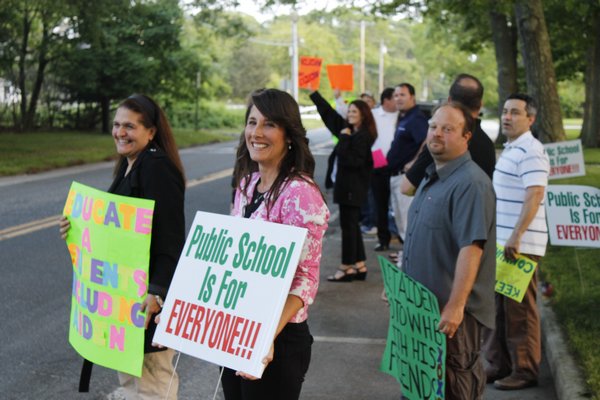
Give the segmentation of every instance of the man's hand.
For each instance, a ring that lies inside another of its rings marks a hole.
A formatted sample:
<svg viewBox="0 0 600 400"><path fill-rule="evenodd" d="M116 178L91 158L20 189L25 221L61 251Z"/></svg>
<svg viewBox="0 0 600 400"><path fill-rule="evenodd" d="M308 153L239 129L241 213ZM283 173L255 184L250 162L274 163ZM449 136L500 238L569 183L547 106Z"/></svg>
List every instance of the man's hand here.
<svg viewBox="0 0 600 400"><path fill-rule="evenodd" d="M515 229L507 240L504 246L504 258L508 260L514 260L519 257L519 253L521 237Z"/></svg>
<svg viewBox="0 0 600 400"><path fill-rule="evenodd" d="M439 325L438 326L438 330L447 335L451 339L453 338L464 317L464 307L460 306L455 306L449 303L448 302L442 311Z"/></svg>

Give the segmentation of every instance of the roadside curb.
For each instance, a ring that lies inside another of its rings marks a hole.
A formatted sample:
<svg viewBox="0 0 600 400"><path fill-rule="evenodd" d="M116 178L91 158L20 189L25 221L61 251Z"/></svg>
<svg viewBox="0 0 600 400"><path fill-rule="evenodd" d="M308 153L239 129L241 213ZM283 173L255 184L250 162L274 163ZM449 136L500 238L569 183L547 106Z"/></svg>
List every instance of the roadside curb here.
<svg viewBox="0 0 600 400"><path fill-rule="evenodd" d="M547 358L551 373L554 380L555 390L559 400L584 400L590 398L590 394L584 381L582 372L569 352L566 341L559 325L556 320L556 316L550 305L548 300L543 299L539 302L541 314L542 338L545 354Z"/></svg>

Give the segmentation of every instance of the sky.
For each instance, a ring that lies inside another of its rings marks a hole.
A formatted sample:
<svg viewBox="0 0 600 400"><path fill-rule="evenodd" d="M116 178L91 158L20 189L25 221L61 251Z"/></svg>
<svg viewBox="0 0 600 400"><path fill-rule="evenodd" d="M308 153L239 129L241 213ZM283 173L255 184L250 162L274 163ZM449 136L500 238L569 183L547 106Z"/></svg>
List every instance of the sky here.
<svg viewBox="0 0 600 400"><path fill-rule="evenodd" d="M275 6L269 10L261 11L256 1L250 0L239 0L240 6L236 8L236 10L253 16L256 20L262 23L273 18L278 15L290 14L293 9L289 6ZM339 0L300 0L297 11L299 15L304 15L316 9L325 9L330 10L336 8L339 4Z"/></svg>

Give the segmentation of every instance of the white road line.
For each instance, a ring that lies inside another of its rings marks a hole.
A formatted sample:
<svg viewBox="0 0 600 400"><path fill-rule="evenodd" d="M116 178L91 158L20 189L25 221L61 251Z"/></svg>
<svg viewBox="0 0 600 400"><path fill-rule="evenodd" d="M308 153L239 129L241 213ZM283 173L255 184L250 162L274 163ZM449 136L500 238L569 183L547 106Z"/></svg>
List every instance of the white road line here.
<svg viewBox="0 0 600 400"><path fill-rule="evenodd" d="M55 215L49 217L10 227L0 230L0 241L5 240L24 235L55 226L58 226L58 222L61 215ZM194 187L220 179L232 176L233 168L227 169L210 174L198 179L188 180L186 184L188 188Z"/></svg>
<svg viewBox="0 0 600 400"><path fill-rule="evenodd" d="M227 169L210 174L198 179L188 180L187 185L185 185L189 188L193 187L227 177L231 177L233 173L233 168Z"/></svg>
<svg viewBox="0 0 600 400"><path fill-rule="evenodd" d="M19 225L0 230L0 241L16 237L50 227L57 226L60 215L55 215L53 216Z"/></svg>
<svg viewBox="0 0 600 400"><path fill-rule="evenodd" d="M337 337L317 336L313 336L315 342L331 343L352 344L367 344L386 345L386 339L382 338L367 338L345 337Z"/></svg>

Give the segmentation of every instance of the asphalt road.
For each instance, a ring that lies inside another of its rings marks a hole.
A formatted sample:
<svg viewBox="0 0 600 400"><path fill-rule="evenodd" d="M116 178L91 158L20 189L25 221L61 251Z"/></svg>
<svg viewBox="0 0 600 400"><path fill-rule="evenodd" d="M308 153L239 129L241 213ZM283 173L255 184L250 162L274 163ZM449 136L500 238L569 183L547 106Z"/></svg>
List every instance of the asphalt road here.
<svg viewBox="0 0 600 400"><path fill-rule="evenodd" d="M102 189L108 188L111 180L112 164L105 163L61 170L32 176L0 179L0 265L2 288L0 335L2 342L0 354L0 399L120 399L116 372L95 366L89 394L78 394L77 389L81 358L68 344L68 326L71 277L69 256L65 245L58 235L55 219L61 212L69 186L73 180ZM374 238L365 238L368 255L369 274L366 281L341 284L326 282L325 277L333 272L339 263L340 234L337 221L333 220L324 241L324 250L321 268L321 283L316 302L311 309L309 321L315 340L311 365L303 390L302 399L321 400L399 399L400 395L399 385L393 378L378 371L387 331L388 308L379 298L382 283L373 252ZM182 155L189 184L186 194L186 221L189 227L197 210L228 214L231 192L230 183L235 141L183 150ZM182 354L177 369L180 376L180 399L212 399L218 380L218 367ZM556 399L548 368L544 363L539 387L515 393L495 391L490 385L484 399ZM317 130L309 135L317 163L317 182L322 182L331 145L326 130ZM330 201L330 208L335 219L337 207ZM222 393L218 392L217 399L222 399Z"/></svg>

